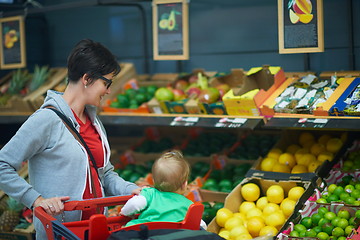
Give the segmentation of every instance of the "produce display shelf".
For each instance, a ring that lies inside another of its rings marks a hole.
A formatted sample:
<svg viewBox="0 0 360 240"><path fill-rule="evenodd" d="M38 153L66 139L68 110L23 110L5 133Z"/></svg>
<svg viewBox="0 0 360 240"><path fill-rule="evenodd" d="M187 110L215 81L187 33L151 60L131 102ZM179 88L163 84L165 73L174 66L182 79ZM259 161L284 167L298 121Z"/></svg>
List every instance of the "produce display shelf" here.
<svg viewBox="0 0 360 240"><path fill-rule="evenodd" d="M266 125L265 123L261 128L270 129L316 129L321 130L319 129L334 130L360 130L360 117L348 117L340 116L342 117L326 116L309 116L303 115L305 116L289 117L274 117L266 121Z"/></svg>

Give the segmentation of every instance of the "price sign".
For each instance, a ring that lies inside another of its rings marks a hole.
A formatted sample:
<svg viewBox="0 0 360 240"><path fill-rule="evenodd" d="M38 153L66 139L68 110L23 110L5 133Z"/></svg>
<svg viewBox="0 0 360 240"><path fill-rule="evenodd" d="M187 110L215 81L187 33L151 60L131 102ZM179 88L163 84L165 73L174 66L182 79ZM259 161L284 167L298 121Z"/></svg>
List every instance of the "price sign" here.
<svg viewBox="0 0 360 240"><path fill-rule="evenodd" d="M215 125L215 127L226 128L238 128L244 125L247 120L246 118L236 118L232 119L228 118L221 118Z"/></svg>
<svg viewBox="0 0 360 240"><path fill-rule="evenodd" d="M328 122L328 119L316 119L300 118L297 123L294 124L294 127L309 128L324 128Z"/></svg>
<svg viewBox="0 0 360 240"><path fill-rule="evenodd" d="M170 124L170 126L195 126L199 120L199 118L197 117L176 117Z"/></svg>

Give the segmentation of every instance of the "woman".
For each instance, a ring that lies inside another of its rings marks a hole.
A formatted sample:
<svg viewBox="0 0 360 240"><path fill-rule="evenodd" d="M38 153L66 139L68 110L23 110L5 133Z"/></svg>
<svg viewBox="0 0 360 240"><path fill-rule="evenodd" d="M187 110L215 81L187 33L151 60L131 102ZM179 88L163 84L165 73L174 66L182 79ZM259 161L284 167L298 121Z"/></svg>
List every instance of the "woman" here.
<svg viewBox="0 0 360 240"><path fill-rule="evenodd" d="M100 106L101 99L110 92L110 86L112 82L112 78L120 72L120 66L111 52L99 43L89 40L82 40L74 47L68 58L68 84L63 94L51 90L47 91L47 96L41 108L31 115L12 138L0 151L0 188L6 193L30 208L42 206L46 212L61 220L68 222L89 218L94 212L63 212L63 202L69 200L77 200L116 195L127 195L140 193L139 187L132 183L125 181L114 172L110 160L110 150L105 130L96 113L96 107ZM47 107L54 107L64 115L81 135L90 149L97 167L92 163L86 149L75 138L58 115ZM20 177L16 172L25 160L28 160L30 184ZM38 219L34 219L36 234L36 239L46 239L44 228Z"/></svg>

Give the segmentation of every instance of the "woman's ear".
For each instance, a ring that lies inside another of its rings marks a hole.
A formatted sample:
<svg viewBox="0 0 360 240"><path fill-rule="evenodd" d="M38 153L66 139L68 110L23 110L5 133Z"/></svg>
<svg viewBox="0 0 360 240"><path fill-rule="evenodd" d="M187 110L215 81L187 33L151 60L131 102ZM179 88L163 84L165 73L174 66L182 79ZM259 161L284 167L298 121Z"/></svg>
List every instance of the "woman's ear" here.
<svg viewBox="0 0 360 240"><path fill-rule="evenodd" d="M88 86L88 85L90 81L90 76L86 73L82 76L81 80L83 84L85 87Z"/></svg>

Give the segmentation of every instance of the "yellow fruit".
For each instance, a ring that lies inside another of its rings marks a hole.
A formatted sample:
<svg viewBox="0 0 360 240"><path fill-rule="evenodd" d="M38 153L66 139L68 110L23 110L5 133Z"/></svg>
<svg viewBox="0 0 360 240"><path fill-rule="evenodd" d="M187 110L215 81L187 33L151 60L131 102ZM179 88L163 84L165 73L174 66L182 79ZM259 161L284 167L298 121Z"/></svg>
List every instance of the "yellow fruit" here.
<svg viewBox="0 0 360 240"><path fill-rule="evenodd" d="M329 139L326 145L326 150L332 153L334 153L338 152L341 148L343 144L342 140L338 138L332 138L330 139Z"/></svg>
<svg viewBox="0 0 360 240"><path fill-rule="evenodd" d="M304 173L308 172L308 168L306 166L298 164L299 165L296 165L292 168L291 173L294 174Z"/></svg>
<svg viewBox="0 0 360 240"><path fill-rule="evenodd" d="M296 24L299 20L299 18L295 12L291 9L289 9L289 17L291 21L291 23Z"/></svg>
<svg viewBox="0 0 360 240"><path fill-rule="evenodd" d="M290 153L294 155L295 154L297 150L301 149L302 148L298 145L296 144L292 144L288 146L286 150L286 152Z"/></svg>
<svg viewBox="0 0 360 240"><path fill-rule="evenodd" d="M250 240L254 238L248 233L243 233L245 234L241 234L234 238L231 239L238 240Z"/></svg>
<svg viewBox="0 0 360 240"><path fill-rule="evenodd" d="M279 185L271 185L266 192L266 196L267 196L269 202L278 204L281 203L284 198L284 189Z"/></svg>
<svg viewBox="0 0 360 240"><path fill-rule="evenodd" d="M248 184L244 184L241 188L241 194L243 198L247 201L249 201L253 202L257 200L259 198L260 194L260 189L256 184L252 183L246 183Z"/></svg>
<svg viewBox="0 0 360 240"><path fill-rule="evenodd" d="M272 171L275 172L290 173L291 170L290 167L284 164L278 163L276 163L273 167Z"/></svg>
<svg viewBox="0 0 360 240"><path fill-rule="evenodd" d="M230 238L233 239L242 234L249 234L249 233L246 227L244 226L237 226L233 228L230 232Z"/></svg>
<svg viewBox="0 0 360 240"><path fill-rule="evenodd" d="M312 145L310 149L310 153L311 153L316 156L317 156L321 153L325 151L326 149L325 145L318 143L316 143Z"/></svg>
<svg viewBox="0 0 360 240"><path fill-rule="evenodd" d="M226 208L222 208L218 210L216 214L216 219L215 217L216 222L220 227L224 227L227 220L231 218L232 216L233 218L233 212Z"/></svg>
<svg viewBox="0 0 360 240"><path fill-rule="evenodd" d="M299 18L300 22L304 23L305 24L310 23L313 18L313 14L296 14Z"/></svg>
<svg viewBox="0 0 360 240"><path fill-rule="evenodd" d="M310 152L309 151L309 150L304 148L300 148L302 149L297 150L295 154L295 158L298 164L299 159L305 154Z"/></svg>
<svg viewBox="0 0 360 240"><path fill-rule="evenodd" d="M311 148L316 142L314 141L316 140L309 140L309 141L303 144L303 148L308 149L309 153Z"/></svg>
<svg viewBox="0 0 360 240"><path fill-rule="evenodd" d="M296 162L300 165L308 166L310 163L311 162L316 161L316 156L310 153L308 153L304 154L302 157L301 155L300 159Z"/></svg>
<svg viewBox="0 0 360 240"><path fill-rule="evenodd" d="M256 207L251 209L246 213L246 218L248 219L255 216L262 216L263 212L262 214L262 210Z"/></svg>
<svg viewBox="0 0 360 240"><path fill-rule="evenodd" d="M277 160L282 153L282 150L278 148L274 148L272 149L268 152L267 157L273 158Z"/></svg>
<svg viewBox="0 0 360 240"><path fill-rule="evenodd" d="M230 238L230 232L228 230L224 230L220 232L219 233L218 235L223 238L227 240L231 239Z"/></svg>
<svg viewBox="0 0 360 240"><path fill-rule="evenodd" d="M322 162L315 160L316 161L312 161L309 163L308 170L310 172L315 172L318 167L322 164Z"/></svg>
<svg viewBox="0 0 360 240"><path fill-rule="evenodd" d="M269 226L272 226L279 230L283 224L284 224L286 219L285 218L284 214L280 211L276 211L265 217L265 224Z"/></svg>
<svg viewBox="0 0 360 240"><path fill-rule="evenodd" d="M294 200L287 198L286 198L281 202L280 206L280 210L281 209L285 216L285 217L289 217L293 212L295 208L296 202Z"/></svg>
<svg viewBox="0 0 360 240"><path fill-rule="evenodd" d="M288 153L284 153L280 155L278 161L279 163L284 164L290 167L291 169L296 163L296 161L294 156L292 155L294 154Z"/></svg>
<svg viewBox="0 0 360 240"><path fill-rule="evenodd" d="M245 201L241 203L239 207L239 212L245 214L245 216L247 212L251 209L256 207L255 203L253 202Z"/></svg>
<svg viewBox="0 0 360 240"><path fill-rule="evenodd" d="M240 218L236 217L232 216L234 217L229 218L225 223L224 227L225 229L230 231L232 229L237 226L242 225L244 224L243 220Z"/></svg>
<svg viewBox="0 0 360 240"><path fill-rule="evenodd" d="M260 167L260 169L263 171L272 171L273 166L274 166L276 162L277 164L277 160L273 158L269 157L264 158L261 162Z"/></svg>
<svg viewBox="0 0 360 240"><path fill-rule="evenodd" d="M321 145L322 144L326 146L327 141L332 138L331 137L331 136L327 134L323 134L323 135L319 137L318 141Z"/></svg>
<svg viewBox="0 0 360 240"><path fill-rule="evenodd" d="M254 217L248 219L247 223L247 227L248 231L251 235L251 236L255 237L259 236L260 231L265 225L264 219L258 216L254 216Z"/></svg>
<svg viewBox="0 0 360 240"><path fill-rule="evenodd" d="M310 14L312 11L312 5L311 1L307 0L295 0L295 3L293 5L295 12L307 14Z"/></svg>
<svg viewBox="0 0 360 240"><path fill-rule="evenodd" d="M275 227L271 226L267 226L263 227L260 231L259 236L269 235L271 236L275 236L278 232L278 231Z"/></svg>
<svg viewBox="0 0 360 240"><path fill-rule="evenodd" d="M263 215L266 216L271 214L272 213L280 210L280 206L277 204L273 203L269 203L264 207L263 211Z"/></svg>
<svg viewBox="0 0 360 240"><path fill-rule="evenodd" d="M288 198L295 201L299 201L298 200L302 195L305 191L305 189L304 188L300 186L296 186L296 187L291 188L288 193Z"/></svg>
<svg viewBox="0 0 360 240"><path fill-rule="evenodd" d="M307 143L313 141L315 141L315 138L313 134L309 132L301 132L300 136L299 134L299 139L298 141L301 146L303 146Z"/></svg>
<svg viewBox="0 0 360 240"><path fill-rule="evenodd" d="M321 162L323 162L327 160L328 161L332 161L334 157L334 154L330 152L326 151L325 151L321 153L317 156L317 160Z"/></svg>
<svg viewBox="0 0 360 240"><path fill-rule="evenodd" d="M268 200L266 196L264 196L260 198L256 201L256 207L262 210L263 210L266 205L268 204Z"/></svg>

